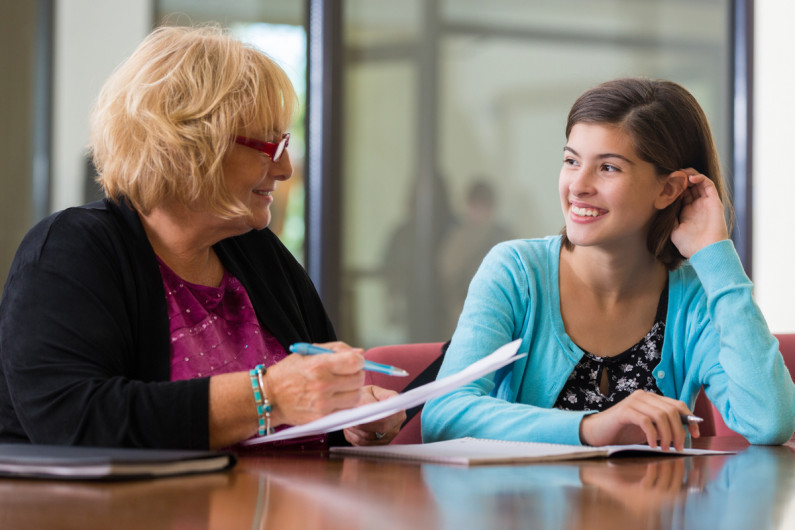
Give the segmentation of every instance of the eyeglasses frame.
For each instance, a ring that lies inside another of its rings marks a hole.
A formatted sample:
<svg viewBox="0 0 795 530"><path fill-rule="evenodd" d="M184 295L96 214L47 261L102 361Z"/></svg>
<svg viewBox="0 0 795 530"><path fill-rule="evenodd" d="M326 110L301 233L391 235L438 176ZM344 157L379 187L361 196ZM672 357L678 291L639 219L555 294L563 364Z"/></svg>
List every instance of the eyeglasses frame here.
<svg viewBox="0 0 795 530"><path fill-rule="evenodd" d="M261 152L270 158L274 162L278 162L284 152L289 145L290 133L284 133L280 141L278 142L267 142L242 136L235 136L235 143L254 149Z"/></svg>

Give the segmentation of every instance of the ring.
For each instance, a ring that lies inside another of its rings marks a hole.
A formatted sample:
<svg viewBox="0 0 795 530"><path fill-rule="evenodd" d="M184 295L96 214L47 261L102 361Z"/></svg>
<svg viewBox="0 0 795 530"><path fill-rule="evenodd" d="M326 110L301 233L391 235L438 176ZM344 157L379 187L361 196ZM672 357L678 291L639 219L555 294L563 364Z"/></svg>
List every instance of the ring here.
<svg viewBox="0 0 795 530"><path fill-rule="evenodd" d="M387 433L381 432L376 432L374 433L377 440L379 440L383 438L386 434Z"/></svg>

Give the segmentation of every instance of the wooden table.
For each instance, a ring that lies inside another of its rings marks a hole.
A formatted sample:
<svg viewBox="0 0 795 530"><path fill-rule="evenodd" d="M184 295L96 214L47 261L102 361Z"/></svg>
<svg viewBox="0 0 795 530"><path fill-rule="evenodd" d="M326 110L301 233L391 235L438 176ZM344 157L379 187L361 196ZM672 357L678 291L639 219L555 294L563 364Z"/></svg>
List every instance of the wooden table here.
<svg viewBox="0 0 795 530"><path fill-rule="evenodd" d="M243 456L232 472L146 481L107 483L40 481L0 479L0 529L15 529L238 529L378 529L561 528L614 529L657 528L776 529L795 528L795 443L774 447L750 447L740 438L712 438L694 441L695 447L742 451L737 454L704 457L636 458L505 466L457 467L332 458L322 455Z"/></svg>

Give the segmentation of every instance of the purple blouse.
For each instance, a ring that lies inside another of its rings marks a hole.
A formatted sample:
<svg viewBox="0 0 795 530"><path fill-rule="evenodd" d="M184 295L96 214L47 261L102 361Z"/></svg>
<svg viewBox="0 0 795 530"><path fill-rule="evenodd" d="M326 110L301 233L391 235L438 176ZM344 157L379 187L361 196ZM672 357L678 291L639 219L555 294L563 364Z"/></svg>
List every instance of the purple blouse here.
<svg viewBox="0 0 795 530"><path fill-rule="evenodd" d="M259 364L271 366L288 355L280 343L266 330L260 326L249 297L237 278L225 271L221 284L218 288L190 283L182 279L158 258L165 291L168 311L171 343L171 380L182 380L247 370Z"/></svg>
<svg viewBox="0 0 795 530"><path fill-rule="evenodd" d="M286 357L287 353L277 339L266 329L261 326L245 289L238 279L225 270L221 285L217 288L190 283L182 279L158 257L166 297L171 345L171 381L181 380L249 370L260 363L269 367ZM320 435L255 446L252 451L257 452L259 447L267 451L282 449L293 451L323 449L327 447L327 437Z"/></svg>

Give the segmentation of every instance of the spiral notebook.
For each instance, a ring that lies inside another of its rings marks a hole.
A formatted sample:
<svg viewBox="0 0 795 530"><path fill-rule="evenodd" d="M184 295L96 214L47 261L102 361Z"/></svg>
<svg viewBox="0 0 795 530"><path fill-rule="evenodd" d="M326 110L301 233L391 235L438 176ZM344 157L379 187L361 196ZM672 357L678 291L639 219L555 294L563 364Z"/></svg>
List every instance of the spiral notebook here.
<svg viewBox="0 0 795 530"><path fill-rule="evenodd" d="M419 462L464 465L505 464L542 462L596 458L606 458L620 455L625 456L681 456L731 454L731 451L722 451L695 449L674 450L664 451L644 445L613 445L596 447L546 443L505 441L470 438L462 438L424 444L414 444L358 447L334 447L330 449L332 454L342 456L353 456L384 459L393 459Z"/></svg>

